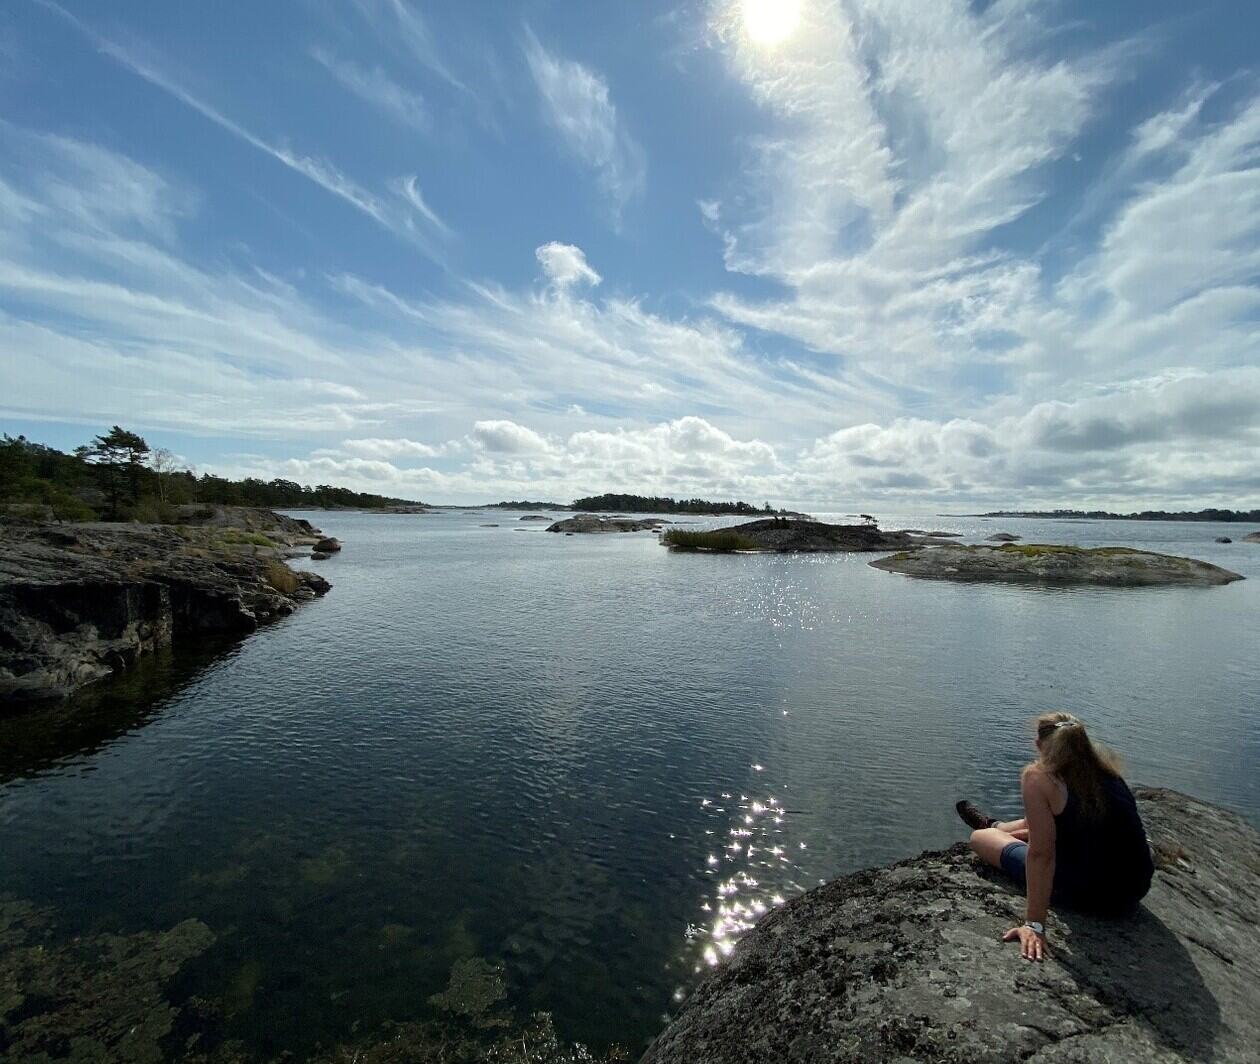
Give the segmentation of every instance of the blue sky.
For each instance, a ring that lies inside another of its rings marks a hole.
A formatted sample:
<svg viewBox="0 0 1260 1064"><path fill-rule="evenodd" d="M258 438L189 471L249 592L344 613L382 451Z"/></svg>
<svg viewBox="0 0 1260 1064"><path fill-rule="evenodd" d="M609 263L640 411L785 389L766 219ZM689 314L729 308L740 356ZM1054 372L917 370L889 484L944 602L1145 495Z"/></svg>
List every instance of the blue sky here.
<svg viewBox="0 0 1260 1064"><path fill-rule="evenodd" d="M194 4L13 0L0 11L0 417L6 430L67 447L118 421L205 471L332 483L433 501L559 498L603 490L752 497L822 510L895 505L1258 505L1260 481L1260 7L1247 3L852 0L719 0L691 3L421 3L416 0Z"/></svg>

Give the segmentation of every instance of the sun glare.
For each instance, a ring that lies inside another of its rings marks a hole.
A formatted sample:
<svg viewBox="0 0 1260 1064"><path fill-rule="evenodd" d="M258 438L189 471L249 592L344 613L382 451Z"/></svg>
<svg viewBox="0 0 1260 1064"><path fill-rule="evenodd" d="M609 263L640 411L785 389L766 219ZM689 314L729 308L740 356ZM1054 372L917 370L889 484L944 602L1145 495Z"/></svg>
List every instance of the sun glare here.
<svg viewBox="0 0 1260 1064"><path fill-rule="evenodd" d="M744 28L751 40L761 45L776 45L787 39L796 28L800 18L800 0L743 0L742 9Z"/></svg>

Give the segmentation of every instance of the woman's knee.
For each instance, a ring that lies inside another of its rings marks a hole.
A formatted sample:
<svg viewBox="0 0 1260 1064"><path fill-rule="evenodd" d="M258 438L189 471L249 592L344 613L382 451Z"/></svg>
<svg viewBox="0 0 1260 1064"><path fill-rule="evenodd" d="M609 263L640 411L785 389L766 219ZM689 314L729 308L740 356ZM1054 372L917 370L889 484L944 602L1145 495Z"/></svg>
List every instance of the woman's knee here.
<svg viewBox="0 0 1260 1064"><path fill-rule="evenodd" d="M974 829L969 841L970 849L987 862L996 865L1000 865L1001 853L1005 846L1016 840L1007 833L995 828Z"/></svg>

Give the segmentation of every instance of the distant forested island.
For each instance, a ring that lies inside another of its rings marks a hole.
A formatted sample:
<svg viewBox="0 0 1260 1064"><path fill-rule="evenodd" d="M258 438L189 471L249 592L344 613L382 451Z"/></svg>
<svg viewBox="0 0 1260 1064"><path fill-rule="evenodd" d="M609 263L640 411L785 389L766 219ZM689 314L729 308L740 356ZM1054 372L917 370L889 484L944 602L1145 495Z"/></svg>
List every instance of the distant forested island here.
<svg viewBox="0 0 1260 1064"><path fill-rule="evenodd" d="M1062 509L1047 511L997 511L968 516L1004 518L1079 519L1106 520L1225 522L1260 523L1260 509L1245 511L1209 508L1197 511L1144 511L1125 514L1099 510L1089 511Z"/></svg>
<svg viewBox="0 0 1260 1064"><path fill-rule="evenodd" d="M698 498L680 499L669 497L610 493L574 499L570 504L538 501L506 501L489 504L483 508L496 508L514 510L539 510L593 512L663 513L758 515L780 515L793 513L785 509L775 509L768 501L760 508L742 501L728 502L707 500Z"/></svg>
<svg viewBox="0 0 1260 1064"><path fill-rule="evenodd" d="M0 440L0 510L40 513L61 520L78 521L98 519L169 522L178 506L193 503L281 508L350 508L375 509L419 503L326 485L309 486L278 478L267 481L256 478L233 480L206 473L199 476L183 467L168 449L150 446L142 436L115 425L71 453L5 433Z"/></svg>
<svg viewBox="0 0 1260 1064"><path fill-rule="evenodd" d="M509 510L532 510L561 511L570 509L569 505L554 502L544 501L509 500L487 504L476 509L490 509L495 508Z"/></svg>
<svg viewBox="0 0 1260 1064"><path fill-rule="evenodd" d="M763 507L757 507L742 501L728 502L713 501L696 498L678 499L667 497L609 493L574 500L570 509L584 511L614 511L648 513L732 514L745 515L786 514L788 510L777 510L767 501Z"/></svg>

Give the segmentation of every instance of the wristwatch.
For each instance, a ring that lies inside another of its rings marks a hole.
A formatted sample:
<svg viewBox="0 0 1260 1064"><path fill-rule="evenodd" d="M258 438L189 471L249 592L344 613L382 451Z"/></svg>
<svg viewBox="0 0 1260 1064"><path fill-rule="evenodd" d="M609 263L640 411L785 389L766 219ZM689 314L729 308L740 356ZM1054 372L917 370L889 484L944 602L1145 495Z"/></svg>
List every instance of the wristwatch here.
<svg viewBox="0 0 1260 1064"><path fill-rule="evenodd" d="M1031 920L1026 920L1023 926L1028 927L1040 936L1045 937L1045 928L1043 924L1039 922Z"/></svg>

